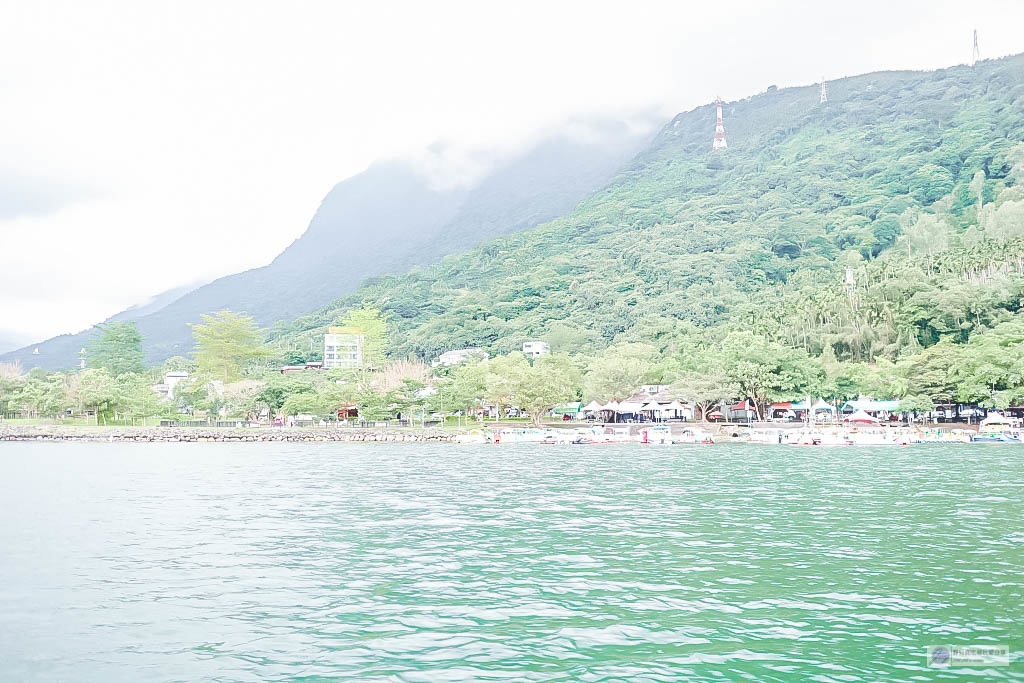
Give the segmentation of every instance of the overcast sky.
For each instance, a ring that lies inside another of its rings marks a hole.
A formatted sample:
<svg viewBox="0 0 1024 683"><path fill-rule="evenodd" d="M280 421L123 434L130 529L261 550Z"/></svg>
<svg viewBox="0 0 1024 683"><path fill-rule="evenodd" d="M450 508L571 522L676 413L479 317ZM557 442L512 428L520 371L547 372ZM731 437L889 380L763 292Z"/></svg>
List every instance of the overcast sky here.
<svg viewBox="0 0 1024 683"><path fill-rule="evenodd" d="M85 327L163 290L265 264L301 233L329 187L383 157L423 157L425 148L441 140L451 161L487 148L504 154L569 119L656 111L666 118L715 98L737 99L771 86L799 85L881 69L931 69L969 61L972 29L978 27L983 58L1024 51L1024 1L962 3L940 0L841 3L751 2L414 2L65 2L0 0L0 349Z"/></svg>

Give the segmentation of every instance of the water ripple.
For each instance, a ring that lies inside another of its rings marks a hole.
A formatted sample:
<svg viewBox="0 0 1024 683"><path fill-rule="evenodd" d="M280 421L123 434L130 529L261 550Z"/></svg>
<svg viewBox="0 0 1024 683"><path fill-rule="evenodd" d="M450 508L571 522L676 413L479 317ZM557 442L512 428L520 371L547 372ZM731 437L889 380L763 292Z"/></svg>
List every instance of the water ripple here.
<svg viewBox="0 0 1024 683"><path fill-rule="evenodd" d="M1017 448L928 447L863 449L552 447L465 447L413 444L13 444L0 446L0 680L286 680L451 681L478 680L683 680L832 681L931 680L959 674L926 667L925 648L937 644L1007 644L1019 651L1024 625L1023 457ZM973 670L974 679L1022 679L1024 665Z"/></svg>

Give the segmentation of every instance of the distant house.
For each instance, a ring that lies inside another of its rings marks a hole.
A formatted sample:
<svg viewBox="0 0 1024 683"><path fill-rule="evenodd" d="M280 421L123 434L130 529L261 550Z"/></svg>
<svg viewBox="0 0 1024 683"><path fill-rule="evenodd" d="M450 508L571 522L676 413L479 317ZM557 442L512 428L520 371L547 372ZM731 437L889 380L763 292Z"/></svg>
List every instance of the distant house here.
<svg viewBox="0 0 1024 683"><path fill-rule="evenodd" d="M188 372L182 371L177 372L170 372L165 374L164 382L168 387L169 391L169 395L173 396L174 389L177 384L188 379L189 375Z"/></svg>
<svg viewBox="0 0 1024 683"><path fill-rule="evenodd" d="M480 348L465 348L448 351L443 353L431 363L433 367L443 366L447 367L457 365L466 362L475 357L485 360L488 356L487 352Z"/></svg>
<svg viewBox="0 0 1024 683"><path fill-rule="evenodd" d="M293 365L283 366L280 370L281 374L288 374L298 372L302 372L311 370L316 371L324 369L324 364L320 362L308 362L302 365Z"/></svg>
<svg viewBox="0 0 1024 683"><path fill-rule="evenodd" d="M332 327L328 327L328 332L324 337L323 367L327 369L335 368L358 369L363 367L363 358L364 336L361 330L351 327Z"/></svg>
<svg viewBox="0 0 1024 683"><path fill-rule="evenodd" d="M541 341L528 341L523 344L522 349L523 354L533 358L537 358L543 355L550 353L550 346L547 342Z"/></svg>
<svg viewBox="0 0 1024 683"><path fill-rule="evenodd" d="M155 392L160 395L161 399L173 399L175 387L181 382L188 379L189 375L186 371L166 372L162 382L157 384L152 387Z"/></svg>

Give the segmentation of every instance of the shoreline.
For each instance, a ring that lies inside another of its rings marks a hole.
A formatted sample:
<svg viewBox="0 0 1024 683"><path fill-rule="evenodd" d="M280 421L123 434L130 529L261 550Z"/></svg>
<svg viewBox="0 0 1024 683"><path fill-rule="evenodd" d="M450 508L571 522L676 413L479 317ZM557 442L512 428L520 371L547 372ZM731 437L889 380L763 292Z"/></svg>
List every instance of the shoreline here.
<svg viewBox="0 0 1024 683"><path fill-rule="evenodd" d="M295 428L157 427L91 427L60 425L0 425L0 442L8 441L91 442L103 443L118 442L143 443L165 442L210 443L222 442L229 443L254 442L277 443L346 442L401 442L424 443L454 442L456 434L435 430L412 430L365 428Z"/></svg>
<svg viewBox="0 0 1024 683"><path fill-rule="evenodd" d="M457 431L417 428L371 427L172 427L52 425L15 425L0 423L0 441L92 442L97 443L159 443L164 442L187 443L345 443L349 442L422 443L456 443L458 436L472 430L500 428L528 428L532 426L518 424L476 425ZM803 425L785 424L750 427L729 423L698 423L701 427L710 432L717 443L749 442L751 433L768 430L799 431ZM630 432L643 428L638 425L620 425L630 427ZM956 425L976 432L977 426ZM564 425L545 425L550 429L562 429ZM953 425L943 425L930 427L942 429Z"/></svg>

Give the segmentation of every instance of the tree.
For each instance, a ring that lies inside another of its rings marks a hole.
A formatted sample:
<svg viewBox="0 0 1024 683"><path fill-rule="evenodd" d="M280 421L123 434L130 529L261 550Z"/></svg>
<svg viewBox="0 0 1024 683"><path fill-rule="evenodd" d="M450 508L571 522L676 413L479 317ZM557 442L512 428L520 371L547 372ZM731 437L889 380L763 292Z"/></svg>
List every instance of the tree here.
<svg viewBox="0 0 1024 683"><path fill-rule="evenodd" d="M463 410L467 412L480 406L480 402L487 394L487 377L490 361L466 362L455 368L449 381L437 381L435 387L438 391L429 397L427 403L433 412L445 413L456 410Z"/></svg>
<svg viewBox="0 0 1024 683"><path fill-rule="evenodd" d="M903 373L906 379L908 397L914 397L919 405L926 398L933 403L950 403L956 398L956 384L950 375L950 370L963 348L947 340L943 340L908 359L902 364L905 369Z"/></svg>
<svg viewBox="0 0 1024 683"><path fill-rule="evenodd" d="M152 380L145 375L137 373L124 373L115 378L119 395L118 404L122 413L133 420L158 415L162 412L159 397L152 387Z"/></svg>
<svg viewBox="0 0 1024 683"><path fill-rule="evenodd" d="M984 184L986 179L984 170L979 170L975 172L969 185L969 193L974 196L977 202L977 210L980 213L984 206L983 195Z"/></svg>
<svg viewBox="0 0 1024 683"><path fill-rule="evenodd" d="M253 399L255 406L266 406L271 415L275 414L282 410L287 400L292 396L299 394L315 394L317 380L328 381L317 374L304 372L300 373L280 374L269 376L264 385L256 394Z"/></svg>
<svg viewBox="0 0 1024 683"><path fill-rule="evenodd" d="M95 411L98 420L102 417L105 421L107 416L112 414L118 404L120 396L115 380L105 368L88 368L77 374L80 380L78 387L78 402L83 409Z"/></svg>
<svg viewBox="0 0 1024 683"><path fill-rule="evenodd" d="M391 396L387 394L383 394L370 390L361 390L356 397L356 402L359 408L359 413L361 418L372 421L382 420L386 420L394 416L394 403Z"/></svg>
<svg viewBox="0 0 1024 683"><path fill-rule="evenodd" d="M551 354L537 358L532 365L513 364L511 381L515 403L530 414L532 423L539 426L543 416L559 403L578 399L582 381L580 373L569 357L563 354Z"/></svg>
<svg viewBox="0 0 1024 683"><path fill-rule="evenodd" d="M935 405L931 398L925 395L910 395L900 400L899 407L901 411L917 413L928 413L934 410Z"/></svg>
<svg viewBox="0 0 1024 683"><path fill-rule="evenodd" d="M1007 201L996 207L992 205L980 212L980 218L986 237L1004 243L1014 238L1024 235L1024 201Z"/></svg>
<svg viewBox="0 0 1024 683"><path fill-rule="evenodd" d="M764 409L770 401L789 399L809 392L820 379L820 370L804 351L783 346L745 330L728 333L721 346L721 364L726 374L738 388L742 397L754 400L759 419L763 419Z"/></svg>
<svg viewBox="0 0 1024 683"><path fill-rule="evenodd" d="M507 355L495 357L486 363L485 391L484 397L497 407L495 422L499 419L504 406L511 404L517 388L517 379L525 373L525 368L530 366L524 354L518 352L514 352Z"/></svg>
<svg viewBox="0 0 1024 683"><path fill-rule="evenodd" d="M392 391L403 387L410 379L424 387L430 376L430 368L420 360L410 358L392 361L385 364L381 369L376 381L378 388L384 392Z"/></svg>
<svg viewBox="0 0 1024 683"><path fill-rule="evenodd" d="M193 324L192 329L196 347L195 355L199 374L206 379L228 383L242 379L244 366L250 361L268 356L270 351L261 343L259 330L252 317L227 310L223 310L212 315L202 314L203 324Z"/></svg>
<svg viewBox="0 0 1024 683"><path fill-rule="evenodd" d="M11 404L23 386L25 381L20 363L0 363L0 419L11 408Z"/></svg>
<svg viewBox="0 0 1024 683"><path fill-rule="evenodd" d="M739 388L717 360L708 353L703 353L689 359L690 368L684 371L669 387L669 395L674 399L692 403L704 423L711 408L736 397L740 392Z"/></svg>
<svg viewBox="0 0 1024 683"><path fill-rule="evenodd" d="M139 373L145 370L142 338L134 321L124 321L99 324L95 327L97 331L86 344L86 360L88 368L106 368L114 378L121 374L132 372Z"/></svg>
<svg viewBox="0 0 1024 683"><path fill-rule="evenodd" d="M911 176L911 191L915 198L924 204L931 204L946 195L953 189L954 181L952 173L947 169L933 163L926 163L919 167Z"/></svg>
<svg viewBox="0 0 1024 683"><path fill-rule="evenodd" d="M345 384L334 381L326 381L316 388L318 414L330 420L336 420L340 409L350 406L353 402L355 391L355 385Z"/></svg>
<svg viewBox="0 0 1024 683"><path fill-rule="evenodd" d="M990 407L1010 400L1024 388L1024 316L1017 316L972 339L968 344L962 346L950 369L951 378L956 382L958 399L965 402L979 402Z"/></svg>
<svg viewBox="0 0 1024 683"><path fill-rule="evenodd" d="M42 401L39 407L41 413L57 417L63 417L67 409L71 407L68 394L68 389L67 376L62 373L55 373L47 379L44 391L42 395Z"/></svg>
<svg viewBox="0 0 1024 683"><path fill-rule="evenodd" d="M285 401L281 408L281 412L286 415L292 416L302 414L317 415L321 415L321 405L315 393L297 393L289 396Z"/></svg>
<svg viewBox="0 0 1024 683"><path fill-rule="evenodd" d="M380 310L365 301L362 306L349 311L340 321L340 325L356 330L363 335L363 344L362 355L364 368L375 369L383 366L384 360L391 343L388 323Z"/></svg>
<svg viewBox="0 0 1024 683"><path fill-rule="evenodd" d="M416 409L424 405L425 399L422 394L423 389L427 386L425 382L410 378L405 378L400 386L395 388L390 391L393 399L397 405L400 412L408 416Z"/></svg>
<svg viewBox="0 0 1024 683"><path fill-rule="evenodd" d="M175 387L173 399L175 406L184 412L190 413L195 409L202 409L202 406L207 402L209 383L204 381L197 377L192 377L178 383Z"/></svg>
<svg viewBox="0 0 1024 683"><path fill-rule="evenodd" d="M195 373L197 369L196 361L182 356L173 356L165 361L161 368L161 374L165 374L171 372L180 372Z"/></svg>
<svg viewBox="0 0 1024 683"><path fill-rule="evenodd" d="M656 362L660 355L654 347L644 343L628 343L609 347L592 360L584 380L584 398L604 401L615 398L622 398L633 393L649 378L656 369Z"/></svg>
<svg viewBox="0 0 1024 683"><path fill-rule="evenodd" d="M222 386L222 396L228 416L242 416L252 420L256 411L257 397L267 384L263 381L247 379Z"/></svg>

